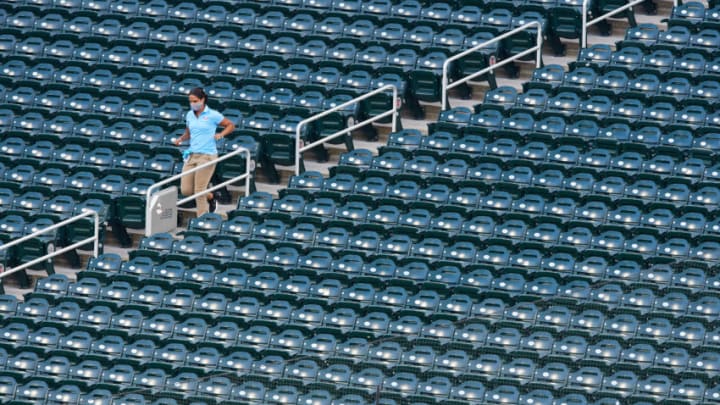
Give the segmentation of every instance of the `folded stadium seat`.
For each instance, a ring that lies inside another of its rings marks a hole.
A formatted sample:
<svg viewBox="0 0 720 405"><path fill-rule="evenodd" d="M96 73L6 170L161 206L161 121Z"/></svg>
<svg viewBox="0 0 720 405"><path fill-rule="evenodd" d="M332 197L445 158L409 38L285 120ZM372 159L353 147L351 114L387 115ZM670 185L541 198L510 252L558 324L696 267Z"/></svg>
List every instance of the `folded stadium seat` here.
<svg viewBox="0 0 720 405"><path fill-rule="evenodd" d="M256 5L249 3L240 4L233 12L226 15L224 20L225 24L220 24L233 26L236 28L251 28L257 15L259 9ZM200 14L202 17L202 12Z"/></svg>
<svg viewBox="0 0 720 405"><path fill-rule="evenodd" d="M531 141L517 149L517 156L525 159L532 160L540 162L545 161L548 157L550 152L548 149L548 143L541 141ZM541 124L541 120L535 123L536 129L540 125L540 126L550 128L545 124ZM534 135L535 138L539 137L539 135ZM546 181L548 180L544 180L543 183Z"/></svg>
<svg viewBox="0 0 720 405"><path fill-rule="evenodd" d="M335 88L340 84L341 72L336 64L328 61L317 66L320 68L312 72L307 83L314 86L322 87L327 91ZM332 52L329 48L326 52Z"/></svg>
<svg viewBox="0 0 720 405"><path fill-rule="evenodd" d="M672 52L666 49L659 49L648 53L642 58L641 66L637 69L636 73L640 74L647 73L657 75L661 75L667 73L673 69L675 57Z"/></svg>
<svg viewBox="0 0 720 405"><path fill-rule="evenodd" d="M288 66L280 70L279 75L279 80L298 86L304 86L309 81L312 70L313 62L309 59L299 57L297 58L292 58L288 60ZM291 102L286 102L286 104L291 104ZM304 108L310 108L309 106Z"/></svg>
<svg viewBox="0 0 720 405"><path fill-rule="evenodd" d="M117 364L112 367L105 370L103 370L101 378L100 378L103 383L109 384L113 384L121 386L130 386L133 380L135 374L135 370L131 364Z"/></svg>
<svg viewBox="0 0 720 405"><path fill-rule="evenodd" d="M692 145L694 137L690 129L683 125L678 126L674 125L667 128L666 132L661 136L659 144L662 146L668 146L680 148L686 148ZM709 116L710 117L714 117L714 114Z"/></svg>
<svg viewBox="0 0 720 405"><path fill-rule="evenodd" d="M33 214L39 214L45 201L46 196L52 194L50 190L45 187L38 186L24 187L22 194L16 195L13 200L11 208L16 213L23 215L30 215L33 219L37 217ZM54 216L50 215L46 215L47 218L53 218Z"/></svg>
<svg viewBox="0 0 720 405"><path fill-rule="evenodd" d="M5 78L10 78L18 80L21 80L27 76L28 70L29 68L26 62L19 58L18 59L12 58L3 64L2 67L1 76ZM26 80L33 80L31 77Z"/></svg>
<svg viewBox="0 0 720 405"><path fill-rule="evenodd" d="M179 281L184 279L186 271L188 268L187 263L181 260L167 260L148 269L141 270L140 274L142 276L142 272L149 270L151 274L145 274L155 279L173 281ZM163 306L168 307L174 307L191 306L185 302L188 300L187 295L183 290L174 290L172 297L167 294L163 300Z"/></svg>
<svg viewBox="0 0 720 405"><path fill-rule="evenodd" d="M196 317L192 317L176 324L173 333L173 338L185 341L191 343L199 343L204 338L207 331L207 322L202 318Z"/></svg>
<svg viewBox="0 0 720 405"><path fill-rule="evenodd" d="M696 77L702 74L706 68L707 61L703 53L695 51L686 53L681 56L676 57L673 63L673 70L675 75L690 78Z"/></svg>
<svg viewBox="0 0 720 405"><path fill-rule="evenodd" d="M707 226L710 222L707 213L703 210L698 210L694 207L689 207L678 212L683 215L673 217L670 226L672 229L676 229L681 231L695 233L702 232L703 229L707 229Z"/></svg>
<svg viewBox="0 0 720 405"><path fill-rule="evenodd" d="M297 49L299 44L297 39L293 36L288 34L283 36L280 36L271 41L267 43L266 54L279 56L286 60L297 55Z"/></svg>
<svg viewBox="0 0 720 405"><path fill-rule="evenodd" d="M235 401L263 401L266 396L267 388L262 381L245 381L240 384L235 385L232 389L231 394L231 399Z"/></svg>
<svg viewBox="0 0 720 405"><path fill-rule="evenodd" d="M373 159L374 159L373 152L367 149L355 149L355 150L341 154L339 162L339 166L347 166L352 167L369 169Z"/></svg>
<svg viewBox="0 0 720 405"><path fill-rule="evenodd" d="M689 105L681 110L676 111L675 115L673 120L675 124L679 124L693 129L693 130L705 123L707 115L707 111L704 107L695 105Z"/></svg>
<svg viewBox="0 0 720 405"><path fill-rule="evenodd" d="M119 39L132 41L139 44L145 44L149 39L152 28L148 20L140 19L133 21L129 21L121 26L118 37Z"/></svg>
<svg viewBox="0 0 720 405"><path fill-rule="evenodd" d="M438 47L444 47L455 52L460 51L464 45L466 36L463 26L454 25L449 27L441 32L437 33L433 36L432 45Z"/></svg>
<svg viewBox="0 0 720 405"><path fill-rule="evenodd" d="M256 79L251 79L246 81L244 85L233 92L232 97L233 100L237 100L243 102L261 102L265 95L264 82ZM234 120L231 112L230 117L238 126L242 124L243 112L238 111L237 117ZM249 117L252 111L247 111Z"/></svg>
<svg viewBox="0 0 720 405"><path fill-rule="evenodd" d="M80 203L71 195L57 194L55 196L46 200L43 204L41 212L49 214L53 214L65 219L71 216L74 211L75 205ZM0 206L4 205L0 200Z"/></svg>
<svg viewBox="0 0 720 405"><path fill-rule="evenodd" d="M224 58L221 50L212 50L203 50L201 54L198 55L189 63L188 68L189 72L206 77L220 72L222 67ZM208 41L220 41L217 39L208 39ZM218 82L222 84L226 82ZM214 83L213 86L218 85Z"/></svg>
<svg viewBox="0 0 720 405"><path fill-rule="evenodd" d="M501 181L505 182L510 183L529 185L532 181L534 174L532 166L521 160L518 165L516 162L511 162L510 165L511 165L508 169L504 170L501 176Z"/></svg>
<svg viewBox="0 0 720 405"><path fill-rule="evenodd" d="M353 63L356 57L358 50L358 48L354 40L348 39L341 39L340 41L326 50L324 60L329 62L333 62L341 66L346 67Z"/></svg>
<svg viewBox="0 0 720 405"><path fill-rule="evenodd" d="M22 137L11 136L12 133L6 135L2 141L0 141L0 150L5 156L18 158L23 156L25 153L25 151L28 146L30 139L26 139ZM22 135L19 132L18 135Z"/></svg>
<svg viewBox="0 0 720 405"><path fill-rule="evenodd" d="M688 313L691 316L703 318L710 321L717 319L718 313L718 300L714 297L704 297L696 301L693 301L689 310Z"/></svg>
<svg viewBox="0 0 720 405"><path fill-rule="evenodd" d="M699 2L692 1L681 4L675 5L672 10L668 23L669 26L681 25L695 30L706 18L712 16L708 12L703 4Z"/></svg>
<svg viewBox="0 0 720 405"><path fill-rule="evenodd" d="M85 152L82 159L79 163L84 166L97 168L102 169L111 167L113 162L114 156L114 152L112 149L105 147L99 147Z"/></svg>
<svg viewBox="0 0 720 405"><path fill-rule="evenodd" d="M717 179L720 174L720 164L715 164L705 169L705 171L703 175L703 179L707 181ZM697 143L702 144L708 145L706 144L711 143L706 140L710 137L706 135L705 137L701 138L701 142Z"/></svg>
<svg viewBox="0 0 720 405"><path fill-rule="evenodd" d="M399 151L390 150L388 151L381 151L380 155L373 158L370 164L371 169L386 171L392 174L397 174L404 170L404 166L408 158L407 158L403 152ZM350 173L339 173L348 175Z"/></svg>
<svg viewBox="0 0 720 405"><path fill-rule="evenodd" d="M2 108L0 111L0 127L5 131L9 130L12 126L15 118L15 114L12 109L6 108ZM4 94L0 94L0 97L4 96Z"/></svg>
<svg viewBox="0 0 720 405"><path fill-rule="evenodd" d="M285 10L275 8L277 9L271 9L261 15L257 15L254 20L254 27L256 28L268 30L274 33L281 31L286 18L283 12Z"/></svg>
<svg viewBox="0 0 720 405"><path fill-rule="evenodd" d="M17 38L22 34L18 31L16 36L14 33L6 33L0 34L0 49L3 53L7 54L11 54L15 48L17 42Z"/></svg>
<svg viewBox="0 0 720 405"><path fill-rule="evenodd" d="M37 171L34 166L35 162L31 162L26 160L24 163L17 164L15 167L9 168L5 171L4 176L5 181L16 183L22 186L27 186L31 185L33 179Z"/></svg>
<svg viewBox="0 0 720 405"><path fill-rule="evenodd" d="M698 33L691 36L688 51L692 51L702 53L713 52L713 48L715 50L720 43L720 33L715 29L704 29Z"/></svg>
<svg viewBox="0 0 720 405"><path fill-rule="evenodd" d="M403 172L427 177L435 173L436 168L438 164L438 157L434 154L425 152L421 154L419 153L412 158L407 160L403 159L402 170ZM376 159L387 159L387 156L384 154ZM389 168L386 164L385 169Z"/></svg>
<svg viewBox="0 0 720 405"><path fill-rule="evenodd" d="M677 347L671 347L662 352L658 352L656 355L655 363L662 367L671 369L674 371L682 371L686 369L690 356L685 348Z"/></svg>
<svg viewBox="0 0 720 405"><path fill-rule="evenodd" d="M40 87L33 85L27 85L31 83L26 82L22 82L17 85L14 90L10 91L6 94L5 101L9 103L16 104L23 106L26 108L32 107L35 103Z"/></svg>
<svg viewBox="0 0 720 405"><path fill-rule="evenodd" d="M30 57L41 57L46 44L50 41L49 33L33 31L30 35L17 43L14 50L14 55Z"/></svg>
<svg viewBox="0 0 720 405"><path fill-rule="evenodd" d="M665 126L672 123L676 113L676 109L671 102L660 101L650 105L648 105L643 109L642 120L637 124L643 126L647 125L650 129L646 130L652 135L652 127L659 125ZM632 137L635 134L631 134L631 140L636 140ZM656 97L656 99L661 99L665 97Z"/></svg>
<svg viewBox="0 0 720 405"><path fill-rule="evenodd" d="M714 80L704 80L700 79L698 83L692 86L688 95L688 97L693 99L695 101L705 102L709 102L709 99L716 96L720 90L720 83Z"/></svg>
<svg viewBox="0 0 720 405"><path fill-rule="evenodd" d="M408 201L415 201L419 197L420 189L423 183L414 177L402 176L398 176L398 180L393 184L388 187L386 195L392 198L397 198Z"/></svg>
<svg viewBox="0 0 720 405"><path fill-rule="evenodd" d="M65 95L61 90L55 89L51 89L39 94L38 94L34 102L35 108L40 108L51 111L55 111L62 108Z"/></svg>
<svg viewBox="0 0 720 405"><path fill-rule="evenodd" d="M56 147L59 142L51 136L42 137L38 136L35 142L26 146L22 154L27 158L36 159L44 161L49 161L52 157ZM2 150L2 146L0 146L0 150Z"/></svg>
<svg viewBox="0 0 720 405"><path fill-rule="evenodd" d="M435 27L429 23L420 23L411 28L413 29L406 30L403 36L403 43L407 46L416 51L420 51L419 47L427 47L432 46L433 38L435 34Z"/></svg>
<svg viewBox="0 0 720 405"><path fill-rule="evenodd" d="M14 13L10 15L4 20L4 24L9 28L15 28L24 31L28 31L34 28L35 23L38 17L32 12L37 9L31 8L30 9L18 10Z"/></svg>
<svg viewBox="0 0 720 405"><path fill-rule="evenodd" d="M133 386L140 386L147 389L163 389L165 382L169 377L165 369L155 365L142 370L142 372L136 371L133 381ZM132 393L127 395L133 395ZM133 402L133 399L129 400Z"/></svg>
<svg viewBox="0 0 720 405"><path fill-rule="evenodd" d="M229 266L226 271L220 272L215 275L213 282L214 286L224 287L228 287L232 289L236 289L244 287L246 283L247 279L247 274L243 268ZM226 307L228 308L227 312L230 313L230 307ZM255 298L253 302L258 302Z"/></svg>
<svg viewBox="0 0 720 405"><path fill-rule="evenodd" d="M659 101L666 101L670 102L677 101L682 101L690 97L692 83L688 79L681 77L674 77L664 81L658 90L657 96L655 99Z"/></svg>
<svg viewBox="0 0 720 405"><path fill-rule="evenodd" d="M567 117L574 116L578 109L581 101L578 95L574 92L564 91L560 91L555 96L548 98L546 107L545 108L545 115L552 116L556 114L563 117Z"/></svg>
<svg viewBox="0 0 720 405"><path fill-rule="evenodd" d="M354 40L365 41L371 39L377 26L378 21L375 17L364 15L359 18L351 22L344 25L341 36L343 41L346 39L359 45L361 43Z"/></svg>
<svg viewBox="0 0 720 405"><path fill-rule="evenodd" d="M467 183L472 187L477 187L477 183L473 180L500 181L503 175L503 171L500 166L500 162L493 158L488 158L482 157L476 165L469 168L467 174L468 179L470 179L471 183ZM476 196L477 192L464 188L462 189L458 189L458 195ZM502 147L508 148L512 148L513 145L505 143ZM466 197L461 197L463 202ZM498 147L496 145L492 147Z"/></svg>
<svg viewBox="0 0 720 405"><path fill-rule="evenodd" d="M588 91L593 89L597 80L597 72L593 69L589 67L578 67L564 74L563 82L559 90L562 91L570 91L577 92L577 88L583 91Z"/></svg>
<svg viewBox="0 0 720 405"><path fill-rule="evenodd" d="M26 113L22 115L16 115L12 121L12 128L18 131L25 131L31 133L36 133L42 131L47 123L47 118L38 112L36 111L32 111ZM66 128L62 128L62 130L66 130Z"/></svg>
<svg viewBox="0 0 720 405"><path fill-rule="evenodd" d="M15 399L19 401L42 401L47 396L50 391L49 384L44 381L36 379L31 379L22 385L17 385L18 392L15 396Z"/></svg>
<svg viewBox="0 0 720 405"><path fill-rule="evenodd" d="M686 160L678 162L674 168L674 175L678 177L684 177L689 178L692 180L697 181L701 179L705 170L706 166L705 164L706 160L702 159L703 155L699 157L688 157Z"/></svg>
<svg viewBox="0 0 720 405"><path fill-rule="evenodd" d="M718 402L718 398L720 398L720 394L719 389L717 385L714 386L710 385L706 390L704 394L704 400L709 402L712 403L716 403Z"/></svg>
<svg viewBox="0 0 720 405"><path fill-rule="evenodd" d="M316 111L321 110L325 99L325 91L322 87L312 86L305 86L295 93L291 104L295 107L308 109L312 111ZM308 70L308 75L306 80L310 80L312 72Z"/></svg>

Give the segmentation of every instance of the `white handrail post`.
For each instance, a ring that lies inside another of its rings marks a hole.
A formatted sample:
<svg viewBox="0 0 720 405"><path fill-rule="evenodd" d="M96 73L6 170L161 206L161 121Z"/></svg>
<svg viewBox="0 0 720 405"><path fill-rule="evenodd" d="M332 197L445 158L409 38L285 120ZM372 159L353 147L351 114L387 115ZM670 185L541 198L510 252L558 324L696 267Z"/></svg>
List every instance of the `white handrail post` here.
<svg viewBox="0 0 720 405"><path fill-rule="evenodd" d="M543 39L542 35L543 35L541 27L541 24L538 24L538 28L536 34L536 42L537 46L536 55L536 69L538 69L542 67L542 51Z"/></svg>
<svg viewBox="0 0 720 405"><path fill-rule="evenodd" d="M94 212L95 221L94 222L94 237L96 242L94 246L93 252L95 257L99 256L99 247L100 231L100 227L99 214L96 212Z"/></svg>
<svg viewBox="0 0 720 405"><path fill-rule="evenodd" d="M447 110L448 104L448 90L458 86L486 73L520 58L532 52L536 52L536 67L541 67L543 38L542 37L542 27L540 21L531 21L521 26L489 40L479 44L458 54L452 56L446 59L443 64L441 83L441 111ZM519 32L529 29L534 26L537 30L536 37L536 45L524 51L507 58L500 62L468 75L450 84L448 74L450 63L495 43L503 40Z"/></svg>
<svg viewBox="0 0 720 405"><path fill-rule="evenodd" d="M95 227L93 236L42 256L0 273L0 279L12 274L33 266L46 260L82 246L90 242L94 242L93 253L96 258L99 254L99 232L100 218L99 213L93 210L87 210L79 214L40 230L12 241L6 244L0 245L0 251L6 250L12 247L37 237L48 232L55 230L90 216L94 216L94 221Z"/></svg>
<svg viewBox="0 0 720 405"><path fill-rule="evenodd" d="M586 49L587 45L587 30L588 26L587 21L587 7L589 0L583 0L582 5L582 12L581 41L581 47Z"/></svg>
<svg viewBox="0 0 720 405"><path fill-rule="evenodd" d="M296 126L295 131L295 171L296 175L300 175L300 162L302 158L301 149L301 145L302 127L308 123L308 119L304 119Z"/></svg>
<svg viewBox="0 0 720 405"><path fill-rule="evenodd" d="M231 179L211 187L206 190L199 192L178 201L177 205L183 204L199 196L212 192L225 186L246 178L245 191L246 196L250 193L251 169L252 168L251 161L252 156L249 149L242 147L238 148L214 160L204 163L193 168L155 183L146 189L145 194L145 236L150 236L151 232L149 221L151 217L151 197L154 191L162 186L173 182L187 175L192 174L207 167L214 165L241 153L245 154L246 158L246 172Z"/></svg>
<svg viewBox="0 0 720 405"><path fill-rule="evenodd" d="M340 136L351 132L366 125L377 121L392 114L391 123L393 132L397 131L397 115L399 108L398 88L393 84L389 84L381 87L370 92L307 118L298 123L295 130L295 174L300 175L300 164L302 153L317 146L325 143ZM310 123L326 116L340 110L381 93L387 92L388 90L392 90L393 99L391 109L373 117L329 135L307 145L301 146L302 129Z"/></svg>
<svg viewBox="0 0 720 405"><path fill-rule="evenodd" d="M448 74L448 70L451 58L447 58L443 64L442 72L441 87L441 112L446 110L448 105L448 94L447 90L449 85L448 80L449 82Z"/></svg>
<svg viewBox="0 0 720 405"><path fill-rule="evenodd" d="M393 91L393 99L394 97L393 104L394 108L393 109L392 121L391 123L393 132L397 132L398 128L397 129L399 117L401 104L401 100L398 91L397 87L393 85L392 87Z"/></svg>

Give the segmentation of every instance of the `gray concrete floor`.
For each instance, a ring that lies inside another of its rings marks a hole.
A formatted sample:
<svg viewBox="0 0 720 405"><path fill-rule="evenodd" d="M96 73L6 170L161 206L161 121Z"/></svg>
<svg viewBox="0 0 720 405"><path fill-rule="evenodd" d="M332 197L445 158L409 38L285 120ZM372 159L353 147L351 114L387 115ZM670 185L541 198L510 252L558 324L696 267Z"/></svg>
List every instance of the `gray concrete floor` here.
<svg viewBox="0 0 720 405"><path fill-rule="evenodd" d="M436 120L440 109L439 103L425 104L426 120L414 120L405 108L402 112L402 126L407 129L418 129L427 135L427 124ZM550 47L546 44L543 49L544 64L559 64L567 70L567 64L576 59L579 48L577 40L563 40L567 47L566 55L560 57L554 56ZM638 23L654 23L664 30L667 26L660 20L669 17L673 4L670 0L656 0L658 6L657 15L645 15L642 7L636 8L636 19ZM602 37L591 27L587 44L607 43L612 45L623 39L628 25L626 20L611 20L613 30L610 36ZM311 153L307 153L305 159L306 170L318 171L327 175L330 167L335 166L344 150L344 146L327 146L331 158L325 163L317 163ZM520 62L520 76L513 79L506 76L501 67L496 73L498 86L509 85L521 90L523 82L528 81L534 68L534 62ZM386 144L390 129L390 125L378 125L379 139L375 142L368 142L362 134L354 134L355 149L367 149L377 153L378 148ZM256 179L258 191L265 191L275 195L287 185L293 169L289 167L280 169L282 178L279 184L270 184L261 172ZM480 83L472 83L473 96L470 100L459 99L451 92L449 102L454 107L461 106L472 107L482 101L487 86ZM128 249L121 248L110 232L107 232L105 252L120 254L125 260L128 256ZM61 256L55 263L56 272L67 275L73 281L79 269L72 269ZM33 289L20 289L15 281L11 278L5 281L5 292L20 297ZM220 204L217 211L222 214L234 209L236 204L226 205ZM134 241L133 248L137 248L142 235L141 231L132 231ZM45 273L30 270L28 273L32 279L43 277ZM232 188L235 203L242 192L240 188ZM193 216L192 211L184 211L184 218ZM91 252L83 252L85 264ZM185 228L179 228L175 232L181 232Z"/></svg>

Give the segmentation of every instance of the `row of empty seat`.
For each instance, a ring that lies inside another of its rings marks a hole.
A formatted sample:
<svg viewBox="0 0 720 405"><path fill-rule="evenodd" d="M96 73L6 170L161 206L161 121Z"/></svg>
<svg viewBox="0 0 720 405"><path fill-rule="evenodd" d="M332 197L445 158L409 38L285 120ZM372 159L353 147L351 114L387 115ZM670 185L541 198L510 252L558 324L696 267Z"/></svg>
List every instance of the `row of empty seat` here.
<svg viewBox="0 0 720 405"><path fill-rule="evenodd" d="M21 391L16 400L41 401L50 396L58 401L105 403L143 405L174 405L187 402L193 405L255 403L281 403L304 404L308 403L361 405L371 400L373 396L360 389L347 388L334 390L331 384L311 384L306 388L296 380L286 379L273 382L253 376L242 382L235 383L226 377L210 377L206 379L197 372L185 372L168 378L164 369L150 369L132 379L144 379L156 387L164 387L166 392L146 396L131 389L115 394L106 388L86 389L84 385L76 383L49 385L45 380L32 378L25 380L10 376L3 376L2 381L4 391ZM573 388L555 395L548 389L521 389L516 386L505 384L491 384L487 386L477 381L468 381L451 390L451 399L442 402L455 405L471 402L479 402L493 404L527 402L546 404L559 403L616 405L621 402L613 395L634 381L627 373L619 373L605 380L596 374L594 369L588 369L579 375L616 385L621 384L621 389L613 387L612 392L595 395L575 392ZM383 383L394 389L375 401L378 405L394 404L416 389L424 395L409 395L413 403L432 404L437 400L430 395L436 392L444 392L447 388L447 381L442 376L419 380L407 372L389 378L375 370L356 377L368 383ZM714 387L708 388L701 380L689 379L671 387L662 378L653 377L641 380L649 392L641 390L633 400L639 404L650 404L657 396L656 391L669 392L674 401L696 401L706 399L708 403L714 403L717 391ZM114 374L125 377L128 367L118 366L112 369ZM181 393L191 395L185 400ZM170 393L170 386L177 393Z"/></svg>
<svg viewBox="0 0 720 405"><path fill-rule="evenodd" d="M716 276L707 282L708 286L676 287L671 292L653 293L651 281L641 288L625 288L618 282L591 289L588 282L575 279L562 284L546 274L525 278L521 272L511 272L493 279L490 271L482 270L463 275L463 287L451 295L450 284L443 286L448 280L433 280L422 288L413 287L410 281L381 281L372 271L348 281L344 275L334 278L326 274L318 282L310 280L311 271L302 271L286 277L270 270L247 273L235 266L215 275L215 286L196 291L191 291L179 269L181 262L169 260L154 266L152 274L120 273L107 280L84 276L73 284L54 275L35 290L62 298L69 295L89 302L99 300L121 304L135 304L154 310L163 308L176 316L189 312L197 316L234 316L249 320L289 321L312 329L322 326L344 329L363 328L356 318L374 311L384 312L385 321L408 318L413 325L403 329L392 326L389 332L412 336L432 330L420 328L436 316L460 319L479 317L490 322L503 321L516 322L525 326L548 327L557 331L574 330L594 335L598 333L616 334L624 339L650 337L640 325L649 315L711 324L718 316L720 305L717 296ZM71 323L79 320L81 306L72 303L65 305L65 316L47 309L50 305L40 301L30 309L24 308L28 316L50 317L55 320L64 319ZM690 284L689 278L700 276L690 272L673 279L673 286ZM558 303L537 305L528 299L555 297ZM233 290L247 290L248 295L234 300ZM141 323L125 324L134 333L139 332ZM577 320L592 312L595 322ZM341 322L332 320L340 313L350 314ZM587 306L591 310L569 309L570 302L579 307ZM670 337L652 333L661 341ZM602 308L606 309L606 314L596 312ZM701 291L693 295L692 288ZM140 287L141 280L148 284Z"/></svg>
<svg viewBox="0 0 720 405"><path fill-rule="evenodd" d="M297 39L301 36L312 36L326 40L349 39L372 40L388 45L403 43L412 46L432 44L456 47L463 42L463 37L471 35L471 27L492 33L506 31L531 20L539 20L545 25L546 11L537 5L521 5L516 8L500 3L483 8L472 6L466 8L467 12L459 12L447 29L442 27L448 23L441 20L447 9L436 12L438 8L448 8L448 4L434 3L428 7L436 10L427 10L441 19L423 19L414 23L402 18L367 14L350 17L341 13L323 13L310 9L292 10L282 6L271 6L264 10L247 7L247 3L231 13L216 4L200 14L212 15L213 21L165 20L161 22L152 21L145 16L125 16L117 14L92 16L93 12L81 11L70 13L61 9L51 9L43 13L30 7L23 7L14 14L0 8L0 27L29 34L40 35L48 33L133 41L145 44L182 45L193 46L206 45L210 48L226 51L237 49L237 40L244 35L255 33L270 35L278 34L284 37Z"/></svg>
<svg viewBox="0 0 720 405"><path fill-rule="evenodd" d="M612 175L621 177L627 183L642 179L631 176L639 176L658 185L664 184L663 180L684 178L694 182L709 182L718 180L718 165L711 154L698 151L688 156L670 148L661 151L656 155L641 146L616 149L614 145L588 143L575 139L562 138L557 142L535 135L528 136L527 143L509 137L486 143L481 136L456 140L446 134L437 132L423 138L410 133L391 134L391 142L403 149L417 147L415 151L408 152L390 148L382 149L378 156L372 156L368 150L350 154L341 158L341 164L363 169L386 170L394 174L407 174L407 179L421 180L428 177L445 177L458 180L484 177L476 172L468 176L470 171L484 165L486 180L491 180L496 173L505 181L517 183L533 183L553 189L562 188L563 181L582 172L592 175L594 182L608 176L607 170L613 170ZM464 146L461 153L445 153L440 155L448 145ZM550 178L532 180L531 178L542 173ZM462 152L470 149L472 156ZM412 145L416 139L419 144ZM645 197L636 192L638 197Z"/></svg>
<svg viewBox="0 0 720 405"><path fill-rule="evenodd" d="M332 192L336 196L360 195L381 198L386 197L408 202L415 201L446 205L459 205L469 209L524 210L527 206L517 206L513 198L540 194L546 196L557 190L572 201L571 213L584 196L600 201L602 214L579 214L585 219L605 216L612 198L626 198L635 200L633 204L643 204L642 199L673 204L699 206L712 210L716 205L715 195L718 191L713 182L691 184L687 181L656 181L652 179L631 179L625 180L624 176L611 173L599 179L595 178L593 171L576 170L566 179L560 171L534 173L526 165L514 171L515 177L503 181L503 175L508 176L514 172L511 168L505 172L496 162L490 161L470 169L468 178L455 180L444 177L430 177L424 180L411 175L394 178L386 171L370 171L360 174L340 172L325 182L316 182L315 190L320 189L325 192ZM547 206L544 198L538 204L526 210L538 213ZM482 181L496 181L496 185L492 188L483 185ZM555 186L547 190L540 179L547 175L544 182ZM263 199L263 195L255 195L256 199ZM519 188L533 185L529 190Z"/></svg>

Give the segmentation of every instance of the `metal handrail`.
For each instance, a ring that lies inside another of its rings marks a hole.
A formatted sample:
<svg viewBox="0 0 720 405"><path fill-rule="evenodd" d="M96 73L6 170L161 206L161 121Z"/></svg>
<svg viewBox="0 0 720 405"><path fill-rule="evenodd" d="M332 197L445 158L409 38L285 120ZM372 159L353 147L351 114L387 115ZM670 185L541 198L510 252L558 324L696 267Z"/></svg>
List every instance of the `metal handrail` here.
<svg viewBox="0 0 720 405"><path fill-rule="evenodd" d="M582 20L581 47L586 49L587 45L587 35L588 27L593 25L612 16L643 2L644 0L634 0L625 5L611 11L590 21L587 21L588 4L590 0L583 0L582 7Z"/></svg>
<svg viewBox="0 0 720 405"><path fill-rule="evenodd" d="M397 114L399 106L398 99L398 91L395 85L389 84L370 92L303 120L296 126L295 171L296 175L300 175L300 161L302 153L317 146L325 143L340 136L379 120L391 114L392 114L392 132L397 131ZM302 128L310 123L326 116L334 112L342 110L349 106L373 96L390 90L392 88L393 95L392 108L380 114L330 135L309 144L301 147L301 138Z"/></svg>
<svg viewBox="0 0 720 405"><path fill-rule="evenodd" d="M536 52L536 67L540 69L541 65L543 39L541 25L540 21L532 21L487 41L481 43L469 49L446 59L443 65L442 79L441 86L442 99L441 104L441 111L447 110L448 101L448 90L465 83L476 77L480 76L533 52ZM519 32L526 30L534 26L537 30L536 45L522 52L505 59L500 62L485 68L475 73L469 75L452 83L448 83L448 70L451 63L459 59L488 46L503 40Z"/></svg>
<svg viewBox="0 0 720 405"><path fill-rule="evenodd" d="M48 232L52 231L90 216L94 216L94 235L90 237L66 247L52 252L13 268L7 269L0 274L0 279L17 272L54 257L85 245L94 241L93 254L96 258L99 254L99 238L100 218L98 212L91 210L87 210L82 213L45 228L37 231L5 244L0 245L0 251L2 251L37 237Z"/></svg>
<svg viewBox="0 0 720 405"><path fill-rule="evenodd" d="M207 167L211 166L243 152L246 156L246 172L243 174L221 183L177 201L177 205L181 205L191 201L201 195L204 195L241 180L246 179L245 190L246 195L250 195L250 187L252 164L251 153L249 149L242 147L238 147L233 151L221 156L217 159L204 163L193 168L153 184L146 190L145 231L146 236L151 236L151 208L150 201L152 193L160 187L173 182L187 175L192 174Z"/></svg>

